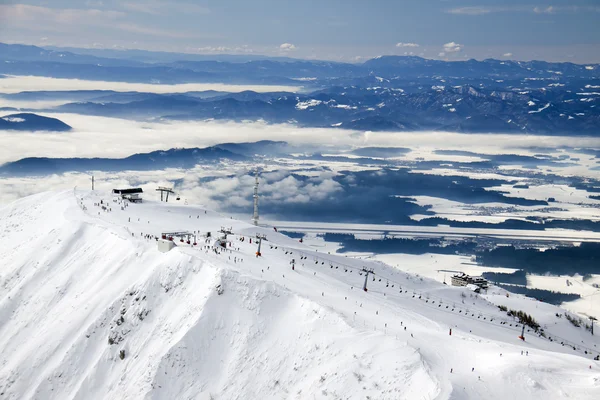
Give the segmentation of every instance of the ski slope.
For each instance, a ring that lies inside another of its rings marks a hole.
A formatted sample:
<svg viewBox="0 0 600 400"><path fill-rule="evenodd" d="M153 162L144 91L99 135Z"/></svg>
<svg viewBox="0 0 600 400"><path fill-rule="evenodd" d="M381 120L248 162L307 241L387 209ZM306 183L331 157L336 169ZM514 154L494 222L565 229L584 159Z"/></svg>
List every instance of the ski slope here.
<svg viewBox="0 0 600 400"><path fill-rule="evenodd" d="M600 351L600 339L556 316L562 309L492 288L483 296L396 269L382 263L323 254L267 227L257 227L197 206L146 201L140 204L123 203L108 192L72 191L40 193L0 207L0 399L507 399L600 399L600 363L591 359ZM543 326L548 339L526 331L524 342L517 338L522 328L497 307L497 303L528 312ZM155 237L166 231L197 231L198 246L176 241L177 247L166 253L159 252ZM222 227L232 228L227 251L201 236L211 231L213 238ZM363 267L375 270L368 278L368 292L363 292ZM260 257L256 257L256 233L265 234Z"/></svg>

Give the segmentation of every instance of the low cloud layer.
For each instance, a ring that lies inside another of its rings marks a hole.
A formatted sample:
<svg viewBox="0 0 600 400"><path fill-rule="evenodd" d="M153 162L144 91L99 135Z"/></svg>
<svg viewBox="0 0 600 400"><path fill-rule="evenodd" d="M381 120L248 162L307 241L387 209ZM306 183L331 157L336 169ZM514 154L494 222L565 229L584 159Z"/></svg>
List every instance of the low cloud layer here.
<svg viewBox="0 0 600 400"><path fill-rule="evenodd" d="M237 85L217 83L158 84L100 81L92 81L73 79L52 78L35 76L9 76L0 80L0 93L16 93L24 91L44 91L93 90L111 90L123 92L130 91L161 93L181 93L193 91L201 91L212 90L230 92L240 92L248 90L259 92L267 92L278 91L297 92L303 88L299 86L271 85Z"/></svg>
<svg viewBox="0 0 600 400"><path fill-rule="evenodd" d="M299 128L292 125L272 125L261 122L248 122L244 123L208 121L146 122L72 114L41 113L41 115L57 118L73 127L73 131L60 133L36 132L0 131L0 164L28 157L98 157L121 158L137 153L186 147L204 147L227 142L253 142L266 139L285 141L294 144L312 144L337 150L345 148L370 146L409 147L415 151L435 149L467 149L471 151L494 153L523 148L542 146L552 148L563 146L594 148L600 148L600 138L493 134L466 134L439 132L370 132L325 128ZM3 112L0 117L11 113Z"/></svg>
<svg viewBox="0 0 600 400"><path fill-rule="evenodd" d="M138 186L144 188L144 197L149 200L160 200L155 188L159 186L175 187L175 191L181 196L181 203L200 204L215 210L224 212L231 211L239 213L252 208L254 178L252 174L252 166L239 164L204 166L187 170L172 169L153 171L125 171L114 173L94 172L96 190L109 191L116 187ZM292 175L292 169L283 168L272 172L268 168L261 176L261 203L265 205L271 203L286 206L305 205L312 201L327 201L329 197L342 191L341 185L331 178L335 175L325 168L313 172L309 178L301 179ZM29 195L41 192L91 188L91 175L82 173L66 173L44 177L13 177L0 179L0 205L8 203Z"/></svg>

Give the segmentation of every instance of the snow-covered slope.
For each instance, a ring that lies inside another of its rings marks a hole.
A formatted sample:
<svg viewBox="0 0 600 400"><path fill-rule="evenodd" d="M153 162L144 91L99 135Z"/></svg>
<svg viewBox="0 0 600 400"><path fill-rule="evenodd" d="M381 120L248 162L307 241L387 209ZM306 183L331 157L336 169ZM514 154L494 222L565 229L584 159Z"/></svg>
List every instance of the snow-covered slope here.
<svg viewBox="0 0 600 400"><path fill-rule="evenodd" d="M592 360L600 346L600 339L554 315L561 309L492 289L488 296L476 296L465 289L450 287L378 263L322 254L268 228L256 227L195 206L147 202L123 206L107 192L72 192L44 193L20 200L0 209L0 399L366 399L467 399L600 398L600 364ZM534 315L552 341L527 332L525 343L518 339L520 327L485 298ZM167 253L159 252L154 237L165 231L195 231L199 234L198 247L176 242L179 246ZM211 232L213 236L224 226L233 228L228 251L216 249L200 235ZM362 291L361 267L374 268L376 278L368 277L369 292ZM256 244L249 241L257 233L267 234L260 259L255 256Z"/></svg>

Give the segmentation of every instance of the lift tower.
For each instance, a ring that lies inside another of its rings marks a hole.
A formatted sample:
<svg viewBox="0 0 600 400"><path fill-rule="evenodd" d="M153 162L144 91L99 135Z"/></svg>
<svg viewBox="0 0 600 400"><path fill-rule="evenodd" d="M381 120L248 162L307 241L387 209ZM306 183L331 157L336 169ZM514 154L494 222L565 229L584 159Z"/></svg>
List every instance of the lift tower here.
<svg viewBox="0 0 600 400"><path fill-rule="evenodd" d="M258 202L258 197L259 199L258 190L259 183L258 172L258 168L256 168L255 174L254 195L253 194L254 202L254 210L252 220L253 223L256 227L258 224L259 217Z"/></svg>
<svg viewBox="0 0 600 400"><path fill-rule="evenodd" d="M168 202L169 193L174 194L174 192L172 189L172 188L163 187L159 187L155 190L161 192L161 202L163 201ZM166 194L166 197L164 197L163 198L164 194ZM164 200L162 199L164 198Z"/></svg>

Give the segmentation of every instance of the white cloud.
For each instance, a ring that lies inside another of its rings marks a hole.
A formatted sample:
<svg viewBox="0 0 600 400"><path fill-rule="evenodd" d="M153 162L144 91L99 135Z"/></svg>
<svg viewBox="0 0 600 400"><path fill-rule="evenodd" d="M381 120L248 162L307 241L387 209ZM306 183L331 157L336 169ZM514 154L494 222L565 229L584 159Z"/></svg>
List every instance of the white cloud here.
<svg viewBox="0 0 600 400"><path fill-rule="evenodd" d="M91 8L99 8L103 6L104 5L103 1L99 0L86 0L85 3L85 5Z"/></svg>
<svg viewBox="0 0 600 400"><path fill-rule="evenodd" d="M115 21L124 17L125 13L116 11L93 9L59 9L23 4L14 4L12 5L0 5L0 22L5 26L13 26L36 27L31 24L41 24L46 27L50 24L104 25Z"/></svg>
<svg viewBox="0 0 600 400"><path fill-rule="evenodd" d="M508 52L509 53L505 53L504 52L503 57L512 57L513 55L512 53Z"/></svg>
<svg viewBox="0 0 600 400"><path fill-rule="evenodd" d="M452 53L459 52L462 50L463 47L464 46L454 42L450 42L443 45L443 49L446 54L448 53Z"/></svg>
<svg viewBox="0 0 600 400"><path fill-rule="evenodd" d="M482 6L472 6L470 7L464 7L454 8L446 11L446 12L451 14L466 15L478 15L487 14L493 12L494 10L493 8Z"/></svg>
<svg viewBox="0 0 600 400"><path fill-rule="evenodd" d="M219 46L206 46L197 48L189 49L194 52L205 53L253 53L253 49L246 45L242 46L235 47Z"/></svg>
<svg viewBox="0 0 600 400"><path fill-rule="evenodd" d="M297 48L294 44L288 43L284 43L280 45L279 48L282 51L292 51L297 49Z"/></svg>
<svg viewBox="0 0 600 400"><path fill-rule="evenodd" d="M536 6L532 9L531 6L469 6L465 7L459 7L446 10L446 13L458 15L477 16L493 13L511 12L515 12L545 14L551 14L561 12L600 12L600 7L596 6Z"/></svg>
<svg viewBox="0 0 600 400"><path fill-rule="evenodd" d="M184 32L169 30L165 30L154 27L149 27L143 26L129 22L122 22L113 26L123 31L145 35L153 36L157 36L175 39L193 38L195 35Z"/></svg>
<svg viewBox="0 0 600 400"><path fill-rule="evenodd" d="M439 54L438 52L438 57L445 57L446 53L444 52L440 52Z"/></svg>
<svg viewBox="0 0 600 400"><path fill-rule="evenodd" d="M52 8L22 4L15 4L11 5L0 5L0 24L6 31L9 27L44 32L51 32L59 34L66 34L76 36L81 35L90 27L98 27L123 32L127 32L149 36L157 36L169 38L192 38L196 36L180 31L165 30L152 26L143 26L132 22L126 19L127 13L121 11L94 9L68 9Z"/></svg>
<svg viewBox="0 0 600 400"><path fill-rule="evenodd" d="M555 12L557 10L552 6L542 7L538 7L536 6L533 10L534 12L539 14L540 13L550 14Z"/></svg>
<svg viewBox="0 0 600 400"><path fill-rule="evenodd" d="M419 44L413 43L404 43L400 42L396 44L396 47L400 47L405 48L403 47L415 48L420 47Z"/></svg>
<svg viewBox="0 0 600 400"><path fill-rule="evenodd" d="M600 12L600 6L579 6L575 5L573 6L541 6L543 7L538 6L534 7L532 11L538 14L546 14L567 13L590 12Z"/></svg>
<svg viewBox="0 0 600 400"><path fill-rule="evenodd" d="M182 2L170 2L155 0L147 0L143 2L130 1L122 3L121 7L127 10L155 15L161 15L167 13L205 14L210 14L210 9L195 4Z"/></svg>

